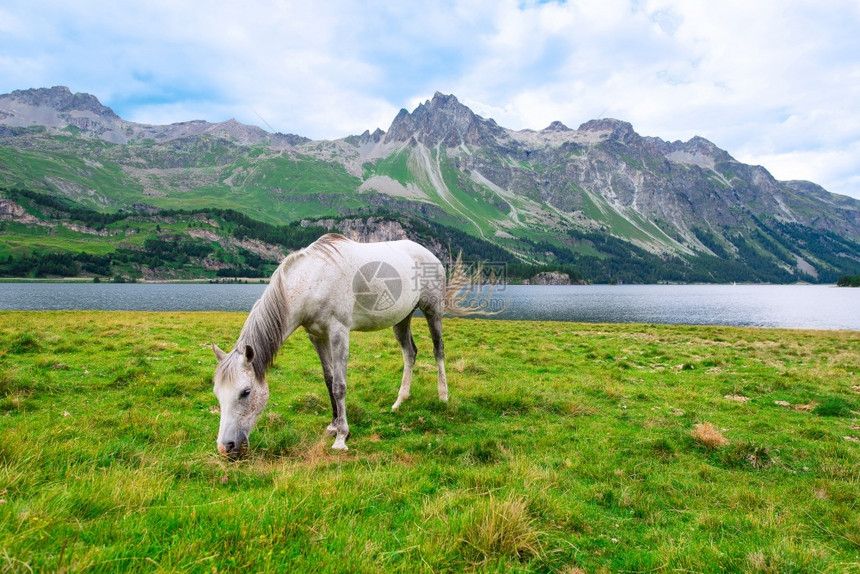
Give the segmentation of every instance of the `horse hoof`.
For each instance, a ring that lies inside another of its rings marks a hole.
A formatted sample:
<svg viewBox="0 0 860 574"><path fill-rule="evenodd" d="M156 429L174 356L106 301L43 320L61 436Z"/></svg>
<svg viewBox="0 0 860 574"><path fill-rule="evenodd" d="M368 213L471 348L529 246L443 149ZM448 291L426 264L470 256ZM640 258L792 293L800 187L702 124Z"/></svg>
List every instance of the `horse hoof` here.
<svg viewBox="0 0 860 574"><path fill-rule="evenodd" d="M340 439L337 439L332 446L333 451L334 450L346 451L349 449L348 448L344 441Z"/></svg>

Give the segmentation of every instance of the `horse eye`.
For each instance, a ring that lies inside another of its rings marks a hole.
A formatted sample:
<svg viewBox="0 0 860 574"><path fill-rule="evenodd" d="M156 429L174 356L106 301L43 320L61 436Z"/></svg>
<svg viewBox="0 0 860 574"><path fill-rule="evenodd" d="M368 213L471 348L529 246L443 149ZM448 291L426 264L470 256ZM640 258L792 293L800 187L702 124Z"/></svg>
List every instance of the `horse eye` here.
<svg viewBox="0 0 860 574"><path fill-rule="evenodd" d="M251 391L251 389L249 388L247 388L243 390L240 395L240 398L246 398L250 395Z"/></svg>

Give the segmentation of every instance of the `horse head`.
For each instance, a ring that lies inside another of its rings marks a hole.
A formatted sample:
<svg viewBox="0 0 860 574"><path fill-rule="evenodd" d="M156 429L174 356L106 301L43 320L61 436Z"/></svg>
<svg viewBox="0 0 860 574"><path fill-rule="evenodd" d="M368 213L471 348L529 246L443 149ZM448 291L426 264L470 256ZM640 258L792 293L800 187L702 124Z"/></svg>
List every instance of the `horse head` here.
<svg viewBox="0 0 860 574"><path fill-rule="evenodd" d="M268 400L269 392L264 376L258 376L255 371L253 362L255 351L250 345L239 345L229 353L225 353L213 343L212 347L218 362L214 376L214 392L220 404L220 423L217 444L218 452L231 458L238 458L247 452L249 435Z"/></svg>

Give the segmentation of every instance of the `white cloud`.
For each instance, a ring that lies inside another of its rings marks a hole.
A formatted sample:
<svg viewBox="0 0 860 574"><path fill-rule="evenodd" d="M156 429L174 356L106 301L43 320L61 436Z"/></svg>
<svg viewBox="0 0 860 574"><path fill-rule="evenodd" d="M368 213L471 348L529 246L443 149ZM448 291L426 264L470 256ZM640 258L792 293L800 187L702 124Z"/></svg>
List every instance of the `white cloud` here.
<svg viewBox="0 0 860 574"><path fill-rule="evenodd" d="M672 140L705 136L739 159L759 162L782 178L804 177L839 192L860 197L859 167L849 159L860 141L860 3L853 0L833 0L825 5L814 0L690 2L679 0L611 0L543 3L514 0L441 1L424 5L379 0L339 2L336 10L330 4L294 1L109 3L102 1L8 0L0 10L4 46L0 51L0 91L62 84L94 94L131 120L156 123L201 119L220 121L229 118L314 138L333 138L389 125L399 107L411 109L437 91L454 94L480 114L508 127L540 129L557 119L572 127L599 116L629 120L640 133Z"/></svg>

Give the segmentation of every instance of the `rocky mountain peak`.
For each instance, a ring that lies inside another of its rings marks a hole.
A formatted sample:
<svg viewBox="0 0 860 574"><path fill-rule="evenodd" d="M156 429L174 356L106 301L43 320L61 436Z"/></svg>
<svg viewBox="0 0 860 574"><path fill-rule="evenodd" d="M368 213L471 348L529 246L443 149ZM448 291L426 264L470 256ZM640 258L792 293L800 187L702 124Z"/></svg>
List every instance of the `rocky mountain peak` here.
<svg viewBox="0 0 860 574"><path fill-rule="evenodd" d="M35 107L44 107L53 109L59 112L90 112L106 118L120 120L110 107L102 105L96 97L90 94L82 93L72 93L68 87L62 86L55 86L51 88L43 88L12 91L9 95L13 100Z"/></svg>
<svg viewBox="0 0 860 574"><path fill-rule="evenodd" d="M344 141L356 147L369 144L377 144L384 138L385 134L380 128L377 128L372 134L369 130L365 130L361 135L351 135L344 138Z"/></svg>
<svg viewBox="0 0 860 574"><path fill-rule="evenodd" d="M412 138L428 146L443 145L449 147L455 147L462 144L481 145L486 135L498 127L493 122L485 120L476 115L466 106L460 103L454 95L446 95L436 91L432 99L419 105L411 114L403 108L395 118L386 136L385 141L408 141Z"/></svg>
<svg viewBox="0 0 860 574"><path fill-rule="evenodd" d="M637 135L631 123L613 118L603 118L601 119L591 120L581 125L578 129L579 131L598 132L610 132L612 136L619 139L623 139L632 135Z"/></svg>
<svg viewBox="0 0 860 574"><path fill-rule="evenodd" d="M435 108L444 107L453 107L462 106L457 98L452 94L446 95L436 90L432 99L425 102L425 104Z"/></svg>
<svg viewBox="0 0 860 574"><path fill-rule="evenodd" d="M232 118L224 122L213 124L203 123L207 128L207 132L217 137L225 137L229 139L233 139L244 144L253 144L267 141L269 134L260 127L244 124Z"/></svg>
<svg viewBox="0 0 860 574"><path fill-rule="evenodd" d="M711 167L717 162L734 161L734 158L727 152L708 140L700 136L695 136L685 142L677 141L665 144L668 148L668 157L675 159L680 158L706 158L708 163ZM700 163L700 161L695 161L692 163Z"/></svg>
<svg viewBox="0 0 860 574"><path fill-rule="evenodd" d="M725 154L726 152L718 147L710 141L700 136L694 136L684 144L684 147L692 151L697 151L714 155Z"/></svg>
<svg viewBox="0 0 860 574"><path fill-rule="evenodd" d="M271 134L257 126L245 124L233 119L218 123L196 120L161 126L135 123L123 120L110 108L101 104L97 97L84 93L74 93L66 86L20 90L0 95L0 127L20 128L41 125L56 133L72 128L86 137L95 137L115 144L126 144L133 139L150 139L162 142L177 139L207 136L226 139L241 145L252 145L264 143L277 147L299 145L311 140L292 134Z"/></svg>
<svg viewBox="0 0 860 574"><path fill-rule="evenodd" d="M559 121L553 121L549 126L541 131L548 132L546 131L557 132L562 132L573 131L563 123Z"/></svg>

